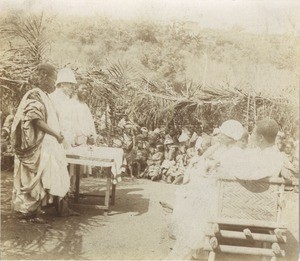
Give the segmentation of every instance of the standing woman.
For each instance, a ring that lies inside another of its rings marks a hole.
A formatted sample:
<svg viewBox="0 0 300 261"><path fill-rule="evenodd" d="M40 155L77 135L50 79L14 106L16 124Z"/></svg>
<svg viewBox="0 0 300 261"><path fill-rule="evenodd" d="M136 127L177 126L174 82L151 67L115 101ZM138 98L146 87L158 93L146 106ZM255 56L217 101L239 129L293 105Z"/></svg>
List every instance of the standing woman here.
<svg viewBox="0 0 300 261"><path fill-rule="evenodd" d="M49 96L55 89L56 72L54 67L48 64L43 64L38 67L35 88L27 92L22 99L16 113L12 126L11 138L15 151L14 181L12 205L14 210L23 214L24 218L29 218L34 222L42 223L45 221L39 217L42 205L46 205L49 200L54 200L59 216L73 215L77 214L69 209L64 198L69 189L70 182L64 150L61 144L64 139L61 133L56 113Z"/></svg>

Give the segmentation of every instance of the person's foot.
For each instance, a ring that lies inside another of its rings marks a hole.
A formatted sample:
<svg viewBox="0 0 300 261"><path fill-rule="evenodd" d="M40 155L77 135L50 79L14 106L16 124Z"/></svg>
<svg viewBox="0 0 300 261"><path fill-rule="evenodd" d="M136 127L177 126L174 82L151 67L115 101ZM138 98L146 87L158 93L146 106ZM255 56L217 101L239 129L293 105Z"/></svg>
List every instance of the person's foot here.
<svg viewBox="0 0 300 261"><path fill-rule="evenodd" d="M69 208L68 213L69 211L68 215L71 216L80 216L80 213L77 212Z"/></svg>
<svg viewBox="0 0 300 261"><path fill-rule="evenodd" d="M31 218L28 220L32 223L42 224L46 224L48 222L46 220L38 217L34 217L36 218Z"/></svg>

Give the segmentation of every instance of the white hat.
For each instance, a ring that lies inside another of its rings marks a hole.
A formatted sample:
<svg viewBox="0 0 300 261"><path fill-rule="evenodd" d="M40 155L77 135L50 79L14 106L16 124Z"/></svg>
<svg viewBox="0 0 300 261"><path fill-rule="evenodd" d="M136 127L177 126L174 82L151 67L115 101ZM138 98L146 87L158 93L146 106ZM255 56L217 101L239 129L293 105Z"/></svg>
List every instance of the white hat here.
<svg viewBox="0 0 300 261"><path fill-rule="evenodd" d="M174 142L172 138L168 133L165 137L164 145L167 145L175 143Z"/></svg>
<svg viewBox="0 0 300 261"><path fill-rule="evenodd" d="M189 137L187 133L183 131L181 135L179 136L178 141L181 142L185 142L189 140Z"/></svg>
<svg viewBox="0 0 300 261"><path fill-rule="evenodd" d="M213 136L219 135L218 134L220 133L220 129L218 128L214 128L213 133L212 132Z"/></svg>
<svg viewBox="0 0 300 261"><path fill-rule="evenodd" d="M59 84L60 83L72 83L76 84L77 83L74 72L69 68L64 68L60 70L59 70L57 75L57 79L55 85Z"/></svg>
<svg viewBox="0 0 300 261"><path fill-rule="evenodd" d="M202 145L202 143L204 139L202 137L198 137L196 141L195 146L196 149L200 149Z"/></svg>
<svg viewBox="0 0 300 261"><path fill-rule="evenodd" d="M219 129L221 134L223 134L237 141L242 138L243 132L244 134L244 129L241 123L235 120L228 120L224 122L223 122Z"/></svg>
<svg viewBox="0 0 300 261"><path fill-rule="evenodd" d="M190 139L191 144L192 143L196 141L199 136L198 135L195 131Z"/></svg>

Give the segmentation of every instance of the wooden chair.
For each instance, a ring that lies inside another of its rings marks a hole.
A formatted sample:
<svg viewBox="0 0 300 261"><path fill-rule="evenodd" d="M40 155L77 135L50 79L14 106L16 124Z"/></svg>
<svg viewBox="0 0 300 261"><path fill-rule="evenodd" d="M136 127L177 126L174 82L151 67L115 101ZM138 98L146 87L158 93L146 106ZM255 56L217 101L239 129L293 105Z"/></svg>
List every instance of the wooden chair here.
<svg viewBox="0 0 300 261"><path fill-rule="evenodd" d="M280 178L273 178L256 181L247 181L225 178L221 178L218 182L219 189L218 208L218 213L216 218L210 221L210 228L206 235L206 242L204 250L208 252L208 260L213 261L217 253L253 255L261 256L264 260L267 256L273 261L277 258L285 256L285 252L281 249L280 244L286 243L287 239L283 234L286 229L285 225L281 221L281 215L284 204L284 180Z"/></svg>

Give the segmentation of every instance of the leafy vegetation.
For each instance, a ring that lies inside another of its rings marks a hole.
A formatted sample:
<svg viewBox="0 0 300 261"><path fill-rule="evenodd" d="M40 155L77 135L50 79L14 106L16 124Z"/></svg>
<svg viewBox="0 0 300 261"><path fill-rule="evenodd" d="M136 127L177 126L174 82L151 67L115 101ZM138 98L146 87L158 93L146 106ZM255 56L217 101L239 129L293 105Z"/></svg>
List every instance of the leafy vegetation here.
<svg viewBox="0 0 300 261"><path fill-rule="evenodd" d="M2 51L1 72L2 109L5 115L5 108L16 105L26 89L30 87L29 81L36 64L42 61L50 62L58 68L69 66L75 70L79 78L86 79L92 90L88 102L96 118L108 109L113 126L125 114L135 123L152 128L162 124L171 125L197 125L201 123L210 129L229 118L236 118L251 128L257 119L265 117L274 117L286 129L292 131L298 118L298 107L299 71L299 62L300 44L298 37L286 35L257 35L246 33L240 30L223 31L208 29L200 29L197 24L190 22L172 22L168 24L113 20L103 17L47 17L43 15L30 15L9 13L1 22L1 33L6 36L1 40Z"/></svg>

